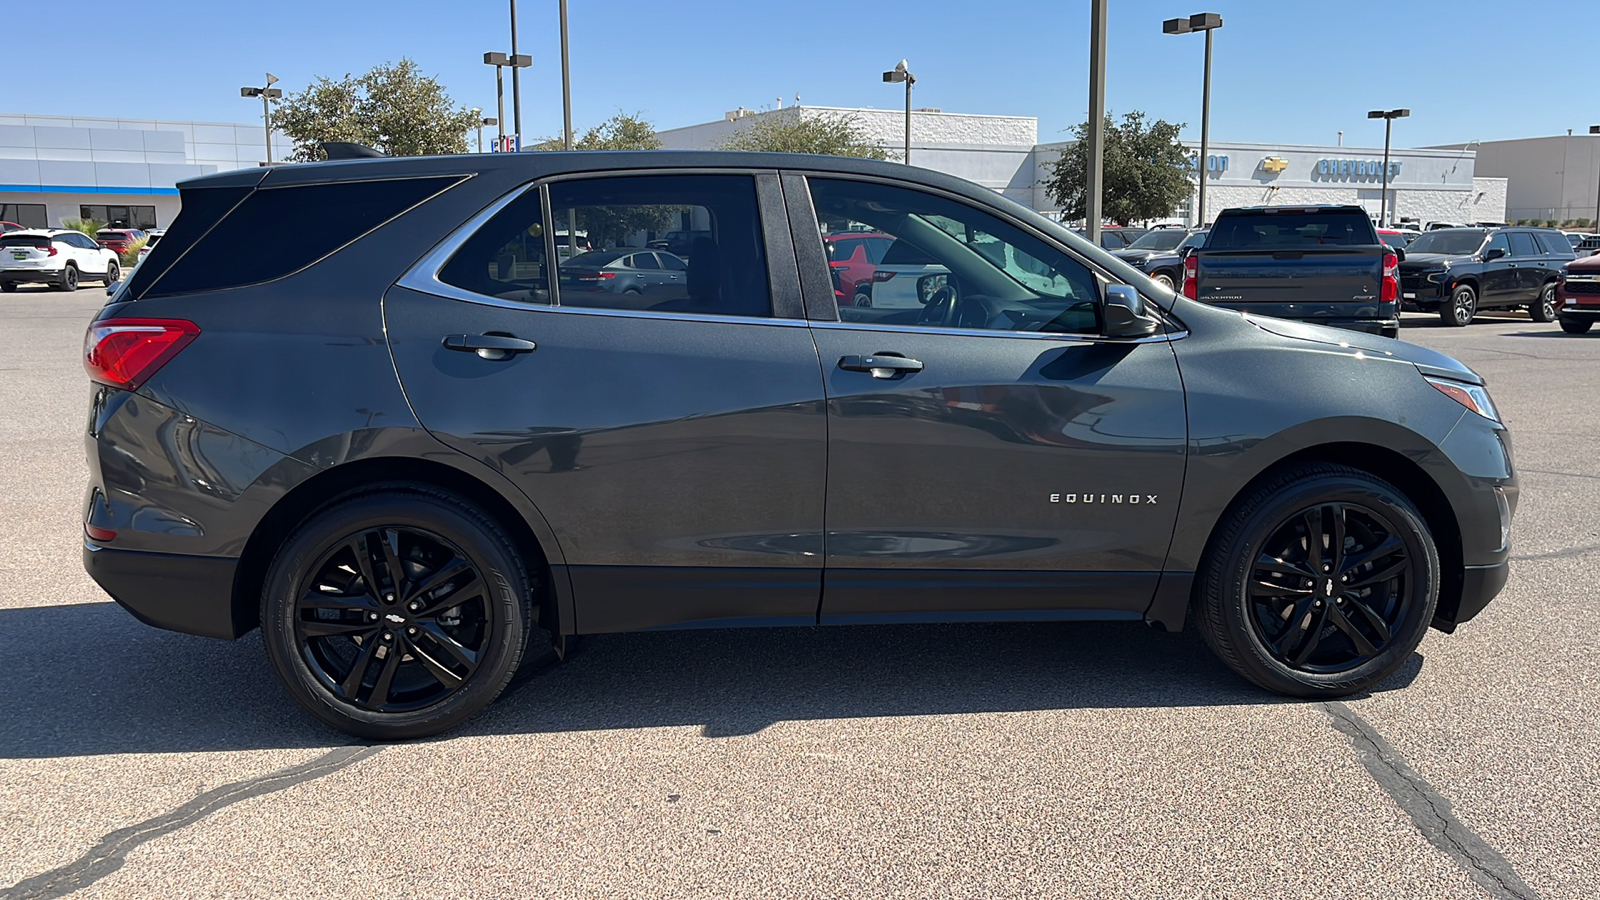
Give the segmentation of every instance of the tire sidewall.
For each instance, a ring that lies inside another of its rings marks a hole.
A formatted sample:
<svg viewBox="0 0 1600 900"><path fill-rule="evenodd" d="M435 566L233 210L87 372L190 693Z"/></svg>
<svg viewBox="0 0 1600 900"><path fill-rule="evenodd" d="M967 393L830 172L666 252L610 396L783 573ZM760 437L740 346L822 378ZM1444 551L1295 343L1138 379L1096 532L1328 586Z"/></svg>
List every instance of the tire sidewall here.
<svg viewBox="0 0 1600 900"><path fill-rule="evenodd" d="M511 541L495 526L468 506L428 493L385 492L352 497L334 504L314 516L283 544L270 566L263 590L261 616L263 639L271 665L293 698L324 723L358 736L382 740L421 737L449 729L481 711L506 687L521 661L531 623L531 592L527 575ZM364 710L330 695L300 653L294 627L295 599L299 583L333 542L365 529L384 525L420 529L444 537L467 556L491 587L494 630L479 666L464 686L436 703L414 711L387 713Z"/></svg>
<svg viewBox="0 0 1600 900"><path fill-rule="evenodd" d="M1432 537L1415 506L1393 488L1376 479L1363 478L1353 471L1350 475L1321 475L1308 478L1243 512L1246 518L1238 533L1242 539L1224 562L1220 616L1234 638L1235 658L1251 679L1278 692L1305 697L1341 696L1361 691L1386 678L1408 660L1429 628L1438 599L1439 561ZM1411 596L1400 622L1395 625L1389 645L1374 658L1351 669L1335 673L1300 672L1274 658L1251 621L1251 611L1247 591L1254 565L1267 538L1293 515L1306 508L1330 502L1359 504L1381 514L1400 530L1413 563Z"/></svg>
<svg viewBox="0 0 1600 900"><path fill-rule="evenodd" d="M1452 321L1459 326L1469 325L1476 313L1477 296L1475 291L1469 286L1464 285L1459 287L1452 293L1449 310ZM1466 311L1465 319L1461 314L1462 309Z"/></svg>

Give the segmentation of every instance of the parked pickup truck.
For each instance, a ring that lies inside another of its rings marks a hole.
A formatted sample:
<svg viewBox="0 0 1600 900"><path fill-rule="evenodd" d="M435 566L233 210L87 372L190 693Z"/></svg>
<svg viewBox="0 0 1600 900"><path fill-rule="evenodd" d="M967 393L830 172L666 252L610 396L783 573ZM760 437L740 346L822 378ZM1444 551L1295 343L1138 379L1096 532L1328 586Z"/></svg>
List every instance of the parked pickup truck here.
<svg viewBox="0 0 1600 900"><path fill-rule="evenodd" d="M1252 313L1340 327L1392 337L1398 334L1399 263L1406 251L1382 244L1364 209L1351 205L1234 208L1221 211L1203 244L1184 260L1183 294L1206 303Z"/></svg>

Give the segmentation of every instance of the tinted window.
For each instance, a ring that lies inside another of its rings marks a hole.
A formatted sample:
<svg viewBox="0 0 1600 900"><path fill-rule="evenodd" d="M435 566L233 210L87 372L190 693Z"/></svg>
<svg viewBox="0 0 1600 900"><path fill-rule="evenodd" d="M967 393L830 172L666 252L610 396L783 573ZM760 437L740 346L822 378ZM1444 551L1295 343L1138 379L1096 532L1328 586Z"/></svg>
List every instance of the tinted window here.
<svg viewBox="0 0 1600 900"><path fill-rule="evenodd" d="M1086 266L1034 236L990 214L951 199L914 190L871 183L815 179L811 181L813 201L821 226L830 232L864 225L894 238L868 287L839 307L841 321L898 325L1063 333L1098 333L1097 281Z"/></svg>
<svg viewBox="0 0 1600 900"><path fill-rule="evenodd" d="M659 270L660 267L652 253L637 253L632 256L628 265L635 269L646 270Z"/></svg>
<svg viewBox="0 0 1600 900"><path fill-rule="evenodd" d="M880 237L865 239L868 261L877 264L881 263L886 252L893 242L891 239Z"/></svg>
<svg viewBox="0 0 1600 900"><path fill-rule="evenodd" d="M1542 251L1536 246L1531 235L1525 232L1509 232L1508 236L1513 256L1523 257L1540 255Z"/></svg>
<svg viewBox="0 0 1600 900"><path fill-rule="evenodd" d="M96 236L97 240L110 241L124 241L132 239L132 235L126 232L116 231L99 231Z"/></svg>
<svg viewBox="0 0 1600 900"><path fill-rule="evenodd" d="M150 293L169 294L216 290L258 283L282 277L307 267L459 180L456 176L446 177L353 182L257 189L167 270L156 277Z"/></svg>
<svg viewBox="0 0 1600 900"><path fill-rule="evenodd" d="M1569 236L1558 232L1530 232L1539 245L1543 254L1564 257L1571 255L1576 242L1570 241Z"/></svg>
<svg viewBox="0 0 1600 900"><path fill-rule="evenodd" d="M656 254L664 269L677 272L686 272L688 267L686 262L676 255L666 252Z"/></svg>
<svg viewBox="0 0 1600 900"><path fill-rule="evenodd" d="M42 204L14 203L0 203L0 221L12 222L28 228L46 228L47 224L46 206Z"/></svg>
<svg viewBox="0 0 1600 900"><path fill-rule="evenodd" d="M767 317L772 311L754 179L744 175L674 175L670 176L627 176L556 183L549 190L552 213L559 224L572 219L596 247L638 247L648 234L676 222L697 226L684 233L688 245L672 248L686 263L686 275L673 278L645 275L592 278L562 269L557 287L557 304L565 306L679 313Z"/></svg>
<svg viewBox="0 0 1600 900"><path fill-rule="evenodd" d="M1128 246L1132 249L1144 249L1156 251L1166 251L1175 249L1186 236L1186 232L1180 229L1161 229L1143 234Z"/></svg>
<svg viewBox="0 0 1600 900"><path fill-rule="evenodd" d="M440 281L471 292L501 299L543 304L549 302L547 256L539 190L528 190L490 219L484 226L467 238L438 274ZM579 254L566 264L603 266L614 258L616 254ZM564 233L556 239L565 240Z"/></svg>
<svg viewBox="0 0 1600 900"><path fill-rule="evenodd" d="M862 242L856 239L838 240L825 242L830 262L845 262L853 259L858 248Z"/></svg>
<svg viewBox="0 0 1600 900"><path fill-rule="evenodd" d="M73 232L60 237L68 243L81 249L99 249L99 243L80 233Z"/></svg>
<svg viewBox="0 0 1600 900"><path fill-rule="evenodd" d="M1404 248L1408 245L1405 236L1400 234L1393 234L1379 233L1379 240L1387 246L1397 248Z"/></svg>
<svg viewBox="0 0 1600 900"><path fill-rule="evenodd" d="M1499 250L1506 255L1510 255L1510 246L1506 234L1504 232L1495 234L1484 248L1485 252L1492 250Z"/></svg>
<svg viewBox="0 0 1600 900"><path fill-rule="evenodd" d="M0 247L34 247L43 249L48 247L50 239L45 237L31 236L18 236L13 234L0 237Z"/></svg>
<svg viewBox="0 0 1600 900"><path fill-rule="evenodd" d="M1325 245L1370 245L1374 243L1374 230L1364 214L1356 211L1286 211L1282 212L1263 211L1239 215L1222 215L1213 227L1207 249L1290 248Z"/></svg>
<svg viewBox="0 0 1600 900"><path fill-rule="evenodd" d="M1485 232L1478 230L1445 230L1426 233L1414 239L1407 247L1408 254L1423 254L1468 255L1476 253L1484 242Z"/></svg>

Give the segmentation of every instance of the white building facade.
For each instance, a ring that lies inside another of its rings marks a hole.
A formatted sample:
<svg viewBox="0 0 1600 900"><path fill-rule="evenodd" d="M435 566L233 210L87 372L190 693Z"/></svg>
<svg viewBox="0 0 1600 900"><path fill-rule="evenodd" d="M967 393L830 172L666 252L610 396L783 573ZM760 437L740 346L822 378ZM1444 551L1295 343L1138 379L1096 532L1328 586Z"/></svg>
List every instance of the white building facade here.
<svg viewBox="0 0 1600 900"><path fill-rule="evenodd" d="M265 160L266 138L264 127L232 124L8 114L0 114L0 219L32 227L60 227L65 219L88 218L138 228L166 227L179 210L177 182L223 170L257 166ZM274 160L293 150L288 138L274 133Z"/></svg>

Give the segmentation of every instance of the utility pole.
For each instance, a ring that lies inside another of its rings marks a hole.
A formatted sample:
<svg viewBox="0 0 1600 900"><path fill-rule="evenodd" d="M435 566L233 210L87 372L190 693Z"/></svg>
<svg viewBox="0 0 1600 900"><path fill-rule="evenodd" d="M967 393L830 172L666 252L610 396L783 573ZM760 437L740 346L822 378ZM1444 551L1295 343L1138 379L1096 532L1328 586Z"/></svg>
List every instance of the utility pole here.
<svg viewBox="0 0 1600 900"><path fill-rule="evenodd" d="M1087 239L1098 246L1101 236L1104 146L1106 37L1108 0L1091 0L1090 68L1089 79L1089 111L1085 206Z"/></svg>
<svg viewBox="0 0 1600 900"><path fill-rule="evenodd" d="M282 98L282 90L270 87L280 80L270 73L266 73L266 85L260 88L250 87L241 88L241 97L260 97L263 104L263 113L265 137L266 165L272 165L272 154L269 100Z"/></svg>
<svg viewBox="0 0 1600 900"><path fill-rule="evenodd" d="M1392 123L1395 118L1409 117L1410 113L1409 109L1397 109L1393 110L1377 110L1369 111L1368 115L1369 119L1381 118L1385 120L1385 146L1383 168L1382 172L1379 227L1385 227L1387 220L1387 208L1390 146Z"/></svg>
<svg viewBox="0 0 1600 900"><path fill-rule="evenodd" d="M567 0L559 0L561 58L563 94L564 149L569 151L574 149L572 127L570 77L568 38L568 25Z"/></svg>
<svg viewBox="0 0 1600 900"><path fill-rule="evenodd" d="M519 138L522 132L521 119L519 67L513 65L512 81L514 128ZM517 56L517 29L516 0L510 0L511 55L514 60ZM503 109L500 116L503 120Z"/></svg>

